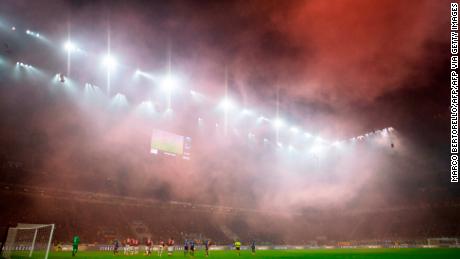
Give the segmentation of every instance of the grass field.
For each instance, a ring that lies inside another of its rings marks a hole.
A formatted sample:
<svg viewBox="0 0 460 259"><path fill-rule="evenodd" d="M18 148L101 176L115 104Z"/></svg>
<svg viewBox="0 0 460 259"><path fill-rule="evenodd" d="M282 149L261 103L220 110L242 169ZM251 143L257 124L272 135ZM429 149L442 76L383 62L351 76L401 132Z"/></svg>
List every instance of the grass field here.
<svg viewBox="0 0 460 259"><path fill-rule="evenodd" d="M323 249L301 250L281 250L257 251L256 255L252 255L247 251L242 251L240 258L234 251L212 251L208 259L217 259L234 258L245 259L268 258L284 258L327 259L331 258L354 259L364 258L367 259L396 259L400 258L435 259L449 259L460 258L460 249L444 249L440 248L438 249ZM124 258L137 259L155 258L157 259L162 258L166 259L169 258L206 258L203 252L199 251L195 253L195 257L184 257L182 252L177 251L172 257L165 255L159 258L156 254L149 256L139 255L127 256L121 255L115 256L109 252L88 252L80 251L74 259L87 259ZM71 252L52 252L48 259L57 259L72 258ZM14 256L11 258L27 258L29 257Z"/></svg>

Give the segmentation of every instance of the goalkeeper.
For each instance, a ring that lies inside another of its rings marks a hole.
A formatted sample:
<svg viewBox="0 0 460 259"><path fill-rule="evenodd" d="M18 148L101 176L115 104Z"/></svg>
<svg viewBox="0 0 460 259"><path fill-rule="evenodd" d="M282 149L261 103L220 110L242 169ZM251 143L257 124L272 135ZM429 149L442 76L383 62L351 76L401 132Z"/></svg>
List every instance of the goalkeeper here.
<svg viewBox="0 0 460 259"><path fill-rule="evenodd" d="M78 246L80 241L79 235L78 237L77 235L73 237L73 243L72 256L74 257L76 254L78 250Z"/></svg>

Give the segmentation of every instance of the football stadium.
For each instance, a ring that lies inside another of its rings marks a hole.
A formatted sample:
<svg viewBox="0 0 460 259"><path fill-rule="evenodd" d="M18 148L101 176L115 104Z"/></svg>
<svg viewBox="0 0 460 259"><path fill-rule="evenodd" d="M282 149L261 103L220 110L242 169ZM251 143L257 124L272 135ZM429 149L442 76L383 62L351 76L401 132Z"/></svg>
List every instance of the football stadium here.
<svg viewBox="0 0 460 259"><path fill-rule="evenodd" d="M460 258L460 186L458 182L458 2L448 0L133 0L1 0L0 9L0 259L127 258L346 258L418 258Z"/></svg>

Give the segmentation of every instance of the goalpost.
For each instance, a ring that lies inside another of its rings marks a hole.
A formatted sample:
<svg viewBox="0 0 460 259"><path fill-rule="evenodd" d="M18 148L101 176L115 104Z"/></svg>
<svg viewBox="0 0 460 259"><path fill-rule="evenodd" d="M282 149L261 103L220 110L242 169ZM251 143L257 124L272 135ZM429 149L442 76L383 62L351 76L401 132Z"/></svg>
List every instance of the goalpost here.
<svg viewBox="0 0 460 259"><path fill-rule="evenodd" d="M458 239L456 238L429 238L427 239L429 247L430 246L443 247L459 247Z"/></svg>
<svg viewBox="0 0 460 259"><path fill-rule="evenodd" d="M2 256L8 259L16 255L24 257L42 258L47 259L51 247L51 243L55 227L54 224L24 224L20 223L15 227L10 227L8 230L7 238L2 250Z"/></svg>

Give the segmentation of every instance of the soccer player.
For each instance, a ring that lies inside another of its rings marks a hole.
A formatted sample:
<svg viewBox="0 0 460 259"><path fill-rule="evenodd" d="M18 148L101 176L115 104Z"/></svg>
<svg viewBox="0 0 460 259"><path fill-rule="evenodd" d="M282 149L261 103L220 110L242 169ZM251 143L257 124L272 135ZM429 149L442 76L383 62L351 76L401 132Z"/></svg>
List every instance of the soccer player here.
<svg viewBox="0 0 460 259"><path fill-rule="evenodd" d="M238 240L236 240L234 244L234 246L237 252L238 256L240 256L241 242Z"/></svg>
<svg viewBox="0 0 460 259"><path fill-rule="evenodd" d="M195 244L194 240L190 240L189 244L190 246L190 254L193 258L194 257L195 245Z"/></svg>
<svg viewBox="0 0 460 259"><path fill-rule="evenodd" d="M174 240L175 239L171 238L168 240L167 247L168 245L167 251L168 249L168 256L172 256L173 255L174 247Z"/></svg>
<svg viewBox="0 0 460 259"><path fill-rule="evenodd" d="M187 256L188 254L189 246L188 245L188 241L186 238L184 245L184 256Z"/></svg>
<svg viewBox="0 0 460 259"><path fill-rule="evenodd" d="M78 251L78 247L80 240L79 235L78 237L77 235L73 237L73 242L72 257L74 257Z"/></svg>
<svg viewBox="0 0 460 259"><path fill-rule="evenodd" d="M151 238L148 238L146 242L146 252L145 250L146 255L150 255L149 256L151 255L151 251L153 242L152 242Z"/></svg>
<svg viewBox="0 0 460 259"><path fill-rule="evenodd" d="M204 241L205 249L205 254L207 258L209 255L209 248L211 244L210 240L206 240Z"/></svg>
<svg viewBox="0 0 460 259"><path fill-rule="evenodd" d="M125 242L124 250L124 254L127 255L129 254L130 249L131 239L128 237Z"/></svg>
<svg viewBox="0 0 460 259"><path fill-rule="evenodd" d="M161 258L162 254L165 244L163 240L160 240L158 250L158 256L160 256Z"/></svg>
<svg viewBox="0 0 460 259"><path fill-rule="evenodd" d="M56 251L57 251L61 252L62 250L62 246L61 242L58 242L56 246Z"/></svg>
<svg viewBox="0 0 460 259"><path fill-rule="evenodd" d="M133 252L134 254L138 254L139 250L139 240L135 239L133 243L133 248L134 248Z"/></svg>
<svg viewBox="0 0 460 259"><path fill-rule="evenodd" d="M114 255L117 255L118 253L119 247L120 245L118 240L114 240L114 251L113 249Z"/></svg>
<svg viewBox="0 0 460 259"><path fill-rule="evenodd" d="M256 250L255 244L255 240L253 240L251 244L252 255L255 255L255 248Z"/></svg>
<svg viewBox="0 0 460 259"><path fill-rule="evenodd" d="M129 254L132 255L134 254L136 241L134 238L129 239L131 240L130 242L129 249L130 247Z"/></svg>

